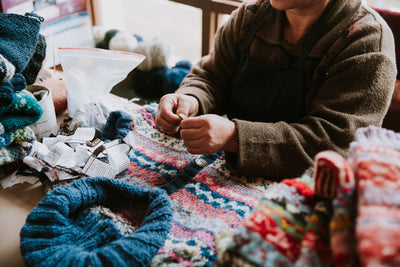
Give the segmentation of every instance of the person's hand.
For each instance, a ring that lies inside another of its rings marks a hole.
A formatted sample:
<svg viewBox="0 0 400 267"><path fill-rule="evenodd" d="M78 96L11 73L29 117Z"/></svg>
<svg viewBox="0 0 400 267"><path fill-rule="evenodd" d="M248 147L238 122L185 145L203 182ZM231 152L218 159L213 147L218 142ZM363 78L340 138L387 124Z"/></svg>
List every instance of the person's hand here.
<svg viewBox="0 0 400 267"><path fill-rule="evenodd" d="M183 140L188 152L195 154L211 154L217 152L224 151L237 152L237 132L235 123L223 117L211 114L210 114L184 119L180 124L180 135Z"/></svg>
<svg viewBox="0 0 400 267"><path fill-rule="evenodd" d="M165 133L173 135L177 133L182 119L188 117L195 116L198 114L199 104L195 97L181 94L167 94L161 98L159 103L155 120L156 123Z"/></svg>

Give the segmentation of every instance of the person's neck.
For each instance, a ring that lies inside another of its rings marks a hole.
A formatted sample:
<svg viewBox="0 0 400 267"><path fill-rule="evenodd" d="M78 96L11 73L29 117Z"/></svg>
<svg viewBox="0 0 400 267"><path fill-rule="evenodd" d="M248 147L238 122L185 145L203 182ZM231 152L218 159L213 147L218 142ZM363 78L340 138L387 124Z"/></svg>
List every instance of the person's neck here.
<svg viewBox="0 0 400 267"><path fill-rule="evenodd" d="M306 7L299 9L289 9L285 11L287 20L285 25L284 32L285 39L288 43L293 44L297 43L297 42L310 28L318 19L321 15L325 9L328 4L331 0L326 0L324 1L313 1L313 3Z"/></svg>

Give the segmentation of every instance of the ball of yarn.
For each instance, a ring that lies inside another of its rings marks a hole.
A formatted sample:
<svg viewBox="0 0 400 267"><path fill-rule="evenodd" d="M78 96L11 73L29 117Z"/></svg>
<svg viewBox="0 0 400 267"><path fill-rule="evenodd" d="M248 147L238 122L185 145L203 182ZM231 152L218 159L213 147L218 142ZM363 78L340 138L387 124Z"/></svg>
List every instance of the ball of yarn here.
<svg viewBox="0 0 400 267"><path fill-rule="evenodd" d="M155 69L160 68L167 65L167 61L170 55L171 49L170 45L161 38L157 36L147 41L145 40L138 43L138 45L134 48L133 52L143 55L146 57L142 62L142 63L137 66L138 69L142 71L149 71Z"/></svg>
<svg viewBox="0 0 400 267"><path fill-rule="evenodd" d="M38 74L38 78L35 83L36 84L41 85L49 89L51 93L53 100L55 112L57 114L64 112L67 108L67 91L63 74L59 71L42 69Z"/></svg>
<svg viewBox="0 0 400 267"><path fill-rule="evenodd" d="M92 32L95 43L100 43L104 38L107 31L108 30L104 27L100 25L94 25L92 28Z"/></svg>
<svg viewBox="0 0 400 267"><path fill-rule="evenodd" d="M137 38L133 35L129 34L125 32L119 32L115 34L115 36L110 39L109 44L108 46L110 50L116 50L129 52L133 52L138 43L138 42Z"/></svg>

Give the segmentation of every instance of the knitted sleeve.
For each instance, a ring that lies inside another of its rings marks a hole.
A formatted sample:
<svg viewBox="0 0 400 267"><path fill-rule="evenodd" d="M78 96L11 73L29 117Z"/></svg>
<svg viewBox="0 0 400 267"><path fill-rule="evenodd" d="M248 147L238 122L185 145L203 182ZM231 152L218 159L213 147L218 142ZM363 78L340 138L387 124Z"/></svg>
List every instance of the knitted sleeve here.
<svg viewBox="0 0 400 267"><path fill-rule="evenodd" d="M384 117L389 106L394 87L396 73L393 36L386 23L374 12L368 8L360 7L354 14L351 23L346 19L342 19L342 25L330 31L321 39L320 43L330 43L329 48L324 50L326 55L320 62L316 72L321 74L320 82L310 88L306 97L306 114L296 123L279 122L275 123L263 123L235 120L238 131L239 154L227 153L227 161L240 172L249 175L259 175L271 177L295 177L312 165L314 157L319 151L332 150L346 157L349 145L353 139L356 129L370 125L381 126Z"/></svg>

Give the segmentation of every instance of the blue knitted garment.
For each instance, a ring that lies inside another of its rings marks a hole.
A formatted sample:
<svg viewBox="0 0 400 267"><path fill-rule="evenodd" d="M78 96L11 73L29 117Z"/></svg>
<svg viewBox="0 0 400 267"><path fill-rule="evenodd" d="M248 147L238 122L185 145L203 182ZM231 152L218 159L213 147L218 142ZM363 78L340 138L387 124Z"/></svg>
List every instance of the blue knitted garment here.
<svg viewBox="0 0 400 267"><path fill-rule="evenodd" d="M136 186L124 181L100 177L82 178L70 184L56 188L45 196L43 200L33 209L20 233L21 240L20 249L27 266L142 266L146 266L156 254L163 244L170 230L172 218L172 210L169 197L164 190L153 188L145 188ZM147 210L143 210L144 221L134 233L125 236L115 222L96 213L88 211L87 208L98 205L112 206L124 204L128 206L143 202L148 203Z"/></svg>
<svg viewBox="0 0 400 267"><path fill-rule="evenodd" d="M126 137L130 130L130 123L132 119L130 115L123 111L118 110L116 111L112 111L109 116L107 120L106 124L102 132L101 139L104 140L123 139Z"/></svg>
<svg viewBox="0 0 400 267"><path fill-rule="evenodd" d="M42 19L33 14L27 14L24 16L16 14L10 14L0 13L0 26L1 30L0 37L0 53L14 65L16 69L16 73L20 73L24 70L35 51L38 40L40 27Z"/></svg>

